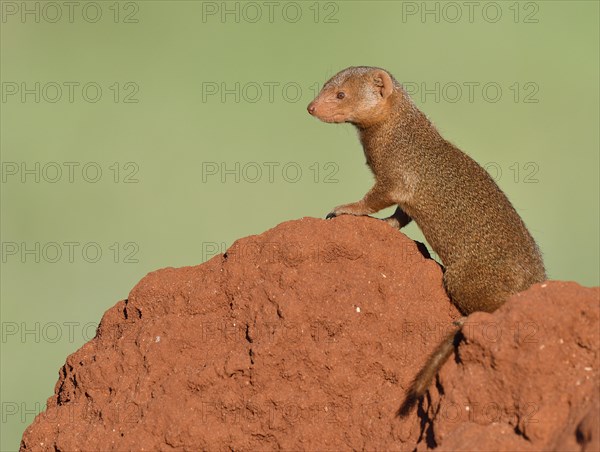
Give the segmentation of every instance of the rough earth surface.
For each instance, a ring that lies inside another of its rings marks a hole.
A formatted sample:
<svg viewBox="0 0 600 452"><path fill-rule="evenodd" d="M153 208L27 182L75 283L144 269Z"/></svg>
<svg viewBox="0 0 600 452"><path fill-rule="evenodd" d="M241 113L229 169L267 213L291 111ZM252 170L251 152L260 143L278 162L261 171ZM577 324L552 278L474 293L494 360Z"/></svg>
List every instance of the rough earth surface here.
<svg viewBox="0 0 600 452"><path fill-rule="evenodd" d="M24 432L20 450L380 450L578 450L600 451L599 291L568 282L547 281L513 297L494 314L476 313L469 317L454 358L443 367L425 400L404 419L395 416L406 390L427 357L460 316L444 292L440 265L422 256L414 242L381 221L369 218L342 217L327 221L308 218L286 222L262 234L241 239L226 252L199 266L157 270L139 281L128 297L105 312L95 338L67 358L47 407Z"/></svg>

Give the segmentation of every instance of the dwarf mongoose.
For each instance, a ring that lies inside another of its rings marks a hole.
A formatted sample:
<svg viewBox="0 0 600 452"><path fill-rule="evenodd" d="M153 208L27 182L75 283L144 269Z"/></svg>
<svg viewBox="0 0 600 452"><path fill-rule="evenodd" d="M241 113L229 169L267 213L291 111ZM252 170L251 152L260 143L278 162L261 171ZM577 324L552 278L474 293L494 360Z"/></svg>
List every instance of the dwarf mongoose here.
<svg viewBox="0 0 600 452"><path fill-rule="evenodd" d="M388 71L375 67L348 67L327 81L318 95L308 106L308 112L322 121L332 123L350 123L357 127L368 165L375 177L374 186L360 201L335 207L326 217L331 218L344 214L369 215L396 204L396 212L385 220L399 229L414 220L444 265L443 284L452 301L465 316L475 311L493 312L506 301L508 297L546 279L544 267L539 249L515 209L488 173L475 161L441 136L435 127L415 105L399 82ZM459 329L447 337L438 347L413 382L399 413L404 416L425 392L440 367L452 353L461 333Z"/></svg>

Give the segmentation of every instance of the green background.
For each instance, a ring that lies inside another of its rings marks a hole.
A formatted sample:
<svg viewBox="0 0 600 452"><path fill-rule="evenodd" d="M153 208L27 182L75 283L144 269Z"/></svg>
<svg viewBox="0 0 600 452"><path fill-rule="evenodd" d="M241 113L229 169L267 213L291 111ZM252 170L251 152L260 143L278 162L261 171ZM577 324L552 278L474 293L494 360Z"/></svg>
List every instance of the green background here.
<svg viewBox="0 0 600 452"><path fill-rule="evenodd" d="M350 65L377 65L389 70L416 93L413 97L446 137L492 171L542 248L550 278L598 286L599 262L599 9L597 1L478 2L471 18L464 3L427 2L426 7L440 12L421 16L424 3L395 1L277 2L271 19L264 3L227 3L227 8L240 13L221 16L222 2L168 1L112 2L80 3L70 20L68 7L61 2L61 19L47 2L26 2L27 8L40 10L39 24L33 14L22 16L22 2L2 2L1 61L1 159L3 164L1 234L3 245L1 284L2 356L1 368L2 450L16 450L23 431L51 394L65 358L93 336L102 313L127 294L146 273L162 267L199 264L240 237L260 233L284 221L305 216L323 217L333 206L360 199L372 182L355 132L350 125L327 125L309 116L305 109L318 87L334 73ZM102 250L102 258L93 264L93 247L83 257L81 248L90 242ZM415 224L404 230L410 237L423 240ZM34 91L39 81L39 103L31 93L21 97L22 87ZM206 90L213 87L229 89L225 99ZM207 164L220 169L217 175L203 174ZM221 181L221 163L234 172ZM65 242L76 242L71 263ZM91 102L95 85L103 91L97 102ZM22 181L21 163L34 171ZM66 82L78 83L70 100ZM20 253L39 244L39 255ZM71 183L66 165L76 165ZM57 260L55 243L61 244L62 257ZM96 183L93 179L99 166L103 174ZM202 16L214 6L218 14ZM275 168L271 181L267 164ZM475 86L470 100L467 85ZM103 16L93 23L98 8ZM56 83L64 90L57 98ZM263 12L256 21L257 4Z"/></svg>

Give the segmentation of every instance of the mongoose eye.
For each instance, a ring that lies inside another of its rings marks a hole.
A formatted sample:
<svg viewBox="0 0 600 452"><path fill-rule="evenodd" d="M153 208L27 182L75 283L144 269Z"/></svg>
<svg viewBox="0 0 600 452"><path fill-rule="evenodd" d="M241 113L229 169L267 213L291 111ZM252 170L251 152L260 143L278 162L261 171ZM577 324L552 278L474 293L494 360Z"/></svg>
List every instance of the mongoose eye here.
<svg viewBox="0 0 600 452"><path fill-rule="evenodd" d="M345 97L345 93L343 92L338 92L336 97L339 99L343 99Z"/></svg>

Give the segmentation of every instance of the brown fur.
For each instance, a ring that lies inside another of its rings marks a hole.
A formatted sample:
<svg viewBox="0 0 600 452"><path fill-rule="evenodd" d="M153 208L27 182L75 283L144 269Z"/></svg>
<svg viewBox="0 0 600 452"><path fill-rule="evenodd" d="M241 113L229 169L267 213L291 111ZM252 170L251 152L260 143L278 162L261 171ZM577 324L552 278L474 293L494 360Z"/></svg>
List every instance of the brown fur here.
<svg viewBox="0 0 600 452"><path fill-rule="evenodd" d="M486 171L471 158L441 136L425 115L417 108L401 85L384 69L371 67L350 67L340 72L326 82L318 96L308 106L309 113L325 122L352 123L358 130L368 165L375 177L375 184L360 201L336 207L327 217L331 218L342 214L369 215L391 206L398 206L394 215L384 220L399 229L414 220L445 266L443 281L450 298L464 315L477 311L492 312L504 303L509 295L525 290L534 283L544 281L546 277L540 252L522 220L507 198ZM412 405L426 390L437 370L450 355L454 347L447 347L449 338L441 344L414 381L403 408L406 413L408 398L413 397Z"/></svg>

